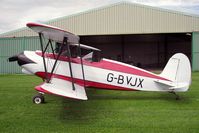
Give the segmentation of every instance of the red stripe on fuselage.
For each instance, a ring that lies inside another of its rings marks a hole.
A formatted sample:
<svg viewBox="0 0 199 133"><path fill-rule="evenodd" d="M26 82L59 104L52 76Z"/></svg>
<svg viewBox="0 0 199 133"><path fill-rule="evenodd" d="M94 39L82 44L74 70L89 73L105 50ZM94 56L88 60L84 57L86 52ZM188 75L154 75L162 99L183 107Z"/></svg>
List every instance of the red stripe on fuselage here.
<svg viewBox="0 0 199 133"><path fill-rule="evenodd" d="M114 85L110 85L102 83L91 81L87 81L86 79L85 84L85 86L88 87L93 87L102 89L117 90L133 91L137 91L136 89L132 89L123 87L116 86ZM61 75L56 74L52 74L51 77L52 78L56 78L69 81L72 82L72 81L71 77L69 77ZM81 86L84 86L84 81L81 79L74 78L74 83L75 83ZM45 72L37 72L34 74L44 79L46 75ZM47 75L50 76L49 72Z"/></svg>
<svg viewBox="0 0 199 133"><path fill-rule="evenodd" d="M164 78L148 72L138 69L128 66L122 65L124 64L119 64L119 61L118 63L115 61L113 62L105 60L102 59L100 62L92 62L85 60L83 60L83 65L95 67L109 70L131 74L135 75L140 76L151 78L162 80L164 80L169 81L169 80ZM56 54L54 58L54 55L51 53L46 54L48 53L44 54L45 58L56 59L57 57L57 55ZM71 62L73 63L80 64L81 62L80 58L71 58ZM68 62L69 60L68 58L64 56L60 56L58 60L61 61L63 61ZM36 52L37 55L42 56L42 52Z"/></svg>

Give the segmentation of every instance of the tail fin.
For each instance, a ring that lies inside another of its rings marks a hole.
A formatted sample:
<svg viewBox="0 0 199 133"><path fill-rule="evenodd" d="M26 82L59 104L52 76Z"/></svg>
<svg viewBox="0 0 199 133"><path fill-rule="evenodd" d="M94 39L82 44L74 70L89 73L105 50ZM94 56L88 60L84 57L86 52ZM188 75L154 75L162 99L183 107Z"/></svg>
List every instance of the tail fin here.
<svg viewBox="0 0 199 133"><path fill-rule="evenodd" d="M173 84L174 85L171 89L175 91L186 91L188 90L191 83L191 69L190 62L187 56L181 53L176 53L178 54L173 55L169 60L164 69L160 75L160 76L170 80Z"/></svg>

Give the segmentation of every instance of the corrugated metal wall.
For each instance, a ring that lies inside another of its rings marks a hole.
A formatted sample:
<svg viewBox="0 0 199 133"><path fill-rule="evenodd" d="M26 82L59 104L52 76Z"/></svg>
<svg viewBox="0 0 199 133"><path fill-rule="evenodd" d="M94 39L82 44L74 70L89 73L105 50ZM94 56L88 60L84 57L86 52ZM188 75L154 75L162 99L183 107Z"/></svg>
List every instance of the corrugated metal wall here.
<svg viewBox="0 0 199 133"><path fill-rule="evenodd" d="M16 38L0 38L0 73L21 73L21 68L16 64L18 63L14 62L9 63L7 60L10 56L17 54L24 51L25 50L39 50L40 48L39 42L39 38L37 37L18 37Z"/></svg>
<svg viewBox="0 0 199 133"><path fill-rule="evenodd" d="M192 70L195 71L199 71L199 32L193 32L192 37Z"/></svg>
<svg viewBox="0 0 199 133"><path fill-rule="evenodd" d="M96 35L117 34L132 34L155 33L171 33L188 32L199 31L199 16L194 16L179 12L171 11L163 9L137 4L126 2L115 4L100 8L92 10L78 14L65 17L54 20L48 22L48 24L59 27L74 33L78 35ZM23 29L12 32L1 36L35 36L36 34L27 28L23 28Z"/></svg>

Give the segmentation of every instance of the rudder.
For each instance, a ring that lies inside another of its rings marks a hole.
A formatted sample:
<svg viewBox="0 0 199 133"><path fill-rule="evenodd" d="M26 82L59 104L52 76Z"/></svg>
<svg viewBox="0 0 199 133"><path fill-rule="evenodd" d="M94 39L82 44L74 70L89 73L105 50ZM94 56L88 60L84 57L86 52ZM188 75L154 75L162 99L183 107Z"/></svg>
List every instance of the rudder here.
<svg viewBox="0 0 199 133"><path fill-rule="evenodd" d="M181 53L176 53L178 54L173 55L169 60L164 69L160 75L160 76L170 80L171 81L176 85L173 88L174 91L187 91L191 83L191 67L190 62L187 56Z"/></svg>

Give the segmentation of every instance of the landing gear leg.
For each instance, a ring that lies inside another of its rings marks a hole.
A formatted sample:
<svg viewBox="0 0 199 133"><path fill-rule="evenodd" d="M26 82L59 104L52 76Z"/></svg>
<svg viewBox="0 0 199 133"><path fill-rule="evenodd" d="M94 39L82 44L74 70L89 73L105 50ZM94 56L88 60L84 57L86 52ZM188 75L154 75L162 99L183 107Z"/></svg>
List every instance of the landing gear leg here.
<svg viewBox="0 0 199 133"><path fill-rule="evenodd" d="M173 91L171 92L169 92L175 95L176 96L176 100L180 100L180 99L179 95L175 94L177 93Z"/></svg>
<svg viewBox="0 0 199 133"><path fill-rule="evenodd" d="M33 103L38 104L44 103L45 101L44 97L42 93L38 93L38 94L34 96L32 100L33 100Z"/></svg>

